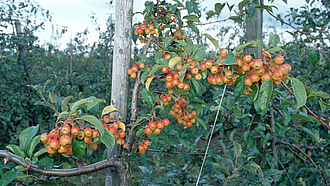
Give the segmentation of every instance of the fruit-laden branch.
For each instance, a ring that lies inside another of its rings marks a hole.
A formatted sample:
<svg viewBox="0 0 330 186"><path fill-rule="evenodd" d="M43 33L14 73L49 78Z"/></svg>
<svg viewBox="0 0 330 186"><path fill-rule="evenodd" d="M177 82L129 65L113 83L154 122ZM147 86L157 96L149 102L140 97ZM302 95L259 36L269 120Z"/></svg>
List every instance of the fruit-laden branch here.
<svg viewBox="0 0 330 186"><path fill-rule="evenodd" d="M36 173L43 175L53 176L66 177L75 176L79 175L98 171L104 169L108 167L115 167L119 169L123 168L123 166L121 162L117 159L104 160L90 165L79 167L81 168L65 169L46 169L38 167L39 166L32 165L25 161L20 157L12 153L11 153L6 150L0 150L0 157L4 157L3 161L5 165L9 162L13 162L18 165L21 165L27 169L28 171Z"/></svg>

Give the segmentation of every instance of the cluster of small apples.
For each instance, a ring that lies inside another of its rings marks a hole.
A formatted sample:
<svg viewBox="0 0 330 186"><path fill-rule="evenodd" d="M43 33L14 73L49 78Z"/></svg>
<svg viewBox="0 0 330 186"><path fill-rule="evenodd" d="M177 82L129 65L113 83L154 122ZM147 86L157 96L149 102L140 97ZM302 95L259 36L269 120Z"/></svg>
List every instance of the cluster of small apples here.
<svg viewBox="0 0 330 186"><path fill-rule="evenodd" d="M174 40L173 38L173 41L181 40L184 40L186 37L185 32L183 30L179 29L177 30L173 33ZM170 37L173 35L171 34L169 34L169 38Z"/></svg>
<svg viewBox="0 0 330 186"><path fill-rule="evenodd" d="M142 62L140 62L140 63L132 65L128 70L129 71L127 71L131 78L134 79L135 79L137 75L137 71L140 69L147 68L150 70L152 69L148 66L144 66L146 65Z"/></svg>
<svg viewBox="0 0 330 186"><path fill-rule="evenodd" d="M181 81L179 81L179 76L180 78L179 72L169 72L169 71L168 67L164 66L163 68L162 66L162 71L164 74L168 74L165 77L166 81L165 83L165 87L169 89L178 87L178 88L183 90L185 91L189 91L190 89L190 85ZM182 67L182 64L181 64L177 66L177 70L180 71Z"/></svg>
<svg viewBox="0 0 330 186"><path fill-rule="evenodd" d="M144 140L144 143L140 143L138 147L139 151L139 153L144 154L145 154L146 151L150 145L150 141L148 140Z"/></svg>
<svg viewBox="0 0 330 186"><path fill-rule="evenodd" d="M162 101L164 105L168 105L170 101L171 102L173 100L172 93L173 95L173 91L171 88L169 91L168 89L168 94L166 94L168 95L164 94L160 96L160 100ZM157 104L160 104L159 98L157 101Z"/></svg>
<svg viewBox="0 0 330 186"><path fill-rule="evenodd" d="M173 116L174 120L175 118L179 124L183 124L183 126L191 127L196 121L195 117L197 114L197 112L195 111L190 112L186 109L189 103L182 98L180 96L178 99L177 97L176 103L172 106L172 110L170 111L170 115Z"/></svg>
<svg viewBox="0 0 330 186"><path fill-rule="evenodd" d="M74 124L73 120L69 119L67 119L66 121L65 119L63 126L57 129L54 129L49 132L49 134L42 134L40 137L41 142L43 142L47 147L47 152L50 154L56 154L54 153L58 152L61 154L66 153L67 155L71 155L73 154L72 147L72 139L83 140L85 141L87 148L94 151L97 150L97 144L93 140L99 137L99 132L97 129L93 129L89 127L80 128Z"/></svg>
<svg viewBox="0 0 330 186"><path fill-rule="evenodd" d="M262 82L268 80L272 80L274 85L279 85L285 79L287 74L291 71L291 66L288 64L283 64L284 62L284 57L281 55L277 55L272 59L270 54L266 51L262 51L264 55L268 61L264 59L253 59L251 55L250 54L246 54L241 58L237 58L236 60L238 68L236 68L239 74L247 74L246 79L245 77L244 83L247 87L247 88L244 92L245 95L248 95L251 90L249 87L256 83L260 81Z"/></svg>
<svg viewBox="0 0 330 186"><path fill-rule="evenodd" d="M113 121L114 119L115 121L116 117L114 114L109 115L111 116L104 116L103 119L104 124L103 126L104 128L112 133L117 144L121 145L125 145L126 143L125 139L126 133L123 129L124 128L120 127L120 123L118 122ZM111 121L112 119L112 122Z"/></svg>
<svg viewBox="0 0 330 186"><path fill-rule="evenodd" d="M153 133L157 135L159 135L161 131L164 127L169 125L170 122L169 119L166 118L162 120L160 118L157 122L153 120L149 121L148 126L146 126L144 130L145 134L150 135Z"/></svg>
<svg viewBox="0 0 330 186"><path fill-rule="evenodd" d="M134 30L134 34L140 37L139 38L139 39L141 43L146 43L146 38L149 34L158 36L159 34L159 30L152 24L151 23L148 27L145 22L137 25L135 25Z"/></svg>

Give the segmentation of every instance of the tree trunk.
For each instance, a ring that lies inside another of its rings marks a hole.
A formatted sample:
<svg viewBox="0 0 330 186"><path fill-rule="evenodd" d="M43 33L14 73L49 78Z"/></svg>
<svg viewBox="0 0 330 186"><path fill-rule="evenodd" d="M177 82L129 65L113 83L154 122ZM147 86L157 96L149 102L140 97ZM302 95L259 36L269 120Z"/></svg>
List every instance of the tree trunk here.
<svg viewBox="0 0 330 186"><path fill-rule="evenodd" d="M128 78L127 69L129 68L131 57L131 49L132 27L133 4L133 0L117 0L116 3L115 30L113 58L112 77L111 100L111 105L118 109L120 112L116 114L119 121L126 121L127 115L127 108L128 86ZM126 184L125 180L121 180L119 172L116 168L108 168L106 172L106 176L105 185L107 186L112 185L110 186L122 185ZM116 144L114 149L108 149L108 159L117 158L120 156L122 150L121 146Z"/></svg>
<svg viewBox="0 0 330 186"><path fill-rule="evenodd" d="M252 40L257 40L255 39L262 41L262 35L263 17L263 13L262 9L257 9L255 15L251 18L247 18L246 25L246 31L245 35L246 37L246 41L249 42ZM247 48L246 51L247 53L256 55L255 56L255 58L259 58L261 54L261 50L258 48ZM259 0L259 4L262 5L264 0Z"/></svg>

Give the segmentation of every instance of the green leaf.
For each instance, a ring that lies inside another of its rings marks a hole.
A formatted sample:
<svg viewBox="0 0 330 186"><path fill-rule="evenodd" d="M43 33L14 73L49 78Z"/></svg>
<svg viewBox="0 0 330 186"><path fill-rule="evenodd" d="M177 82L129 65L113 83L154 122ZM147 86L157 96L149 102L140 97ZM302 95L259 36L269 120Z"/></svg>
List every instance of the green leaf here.
<svg viewBox="0 0 330 186"><path fill-rule="evenodd" d="M272 80L267 80L263 82L260 88L260 92L259 93L257 102L261 110L265 112L266 113L267 111L271 96L273 88L273 84Z"/></svg>
<svg viewBox="0 0 330 186"><path fill-rule="evenodd" d="M149 92L145 89L143 89L141 95L142 93L142 96L143 100L147 102L147 104L151 105L149 106L153 106L155 105L155 101L154 97L151 92Z"/></svg>
<svg viewBox="0 0 330 186"><path fill-rule="evenodd" d="M224 3L216 3L215 6L215 12L218 16L226 4Z"/></svg>
<svg viewBox="0 0 330 186"><path fill-rule="evenodd" d="M69 115L69 112L65 111L63 112L62 112L58 115L57 120L59 120L64 117Z"/></svg>
<svg viewBox="0 0 330 186"><path fill-rule="evenodd" d="M189 81L191 82L190 86L191 84L191 88L194 94L198 97L200 97L202 95L201 90L202 92L202 87L200 83L194 78L193 78Z"/></svg>
<svg viewBox="0 0 330 186"><path fill-rule="evenodd" d="M136 137L142 137L145 133L143 128L141 129L139 129L136 133Z"/></svg>
<svg viewBox="0 0 330 186"><path fill-rule="evenodd" d="M188 24L188 27L192 29L192 31L194 31L198 36L199 34L199 30L196 26L192 24Z"/></svg>
<svg viewBox="0 0 330 186"><path fill-rule="evenodd" d="M248 8L248 18L252 18L255 14L256 12L255 7L251 6L249 7Z"/></svg>
<svg viewBox="0 0 330 186"><path fill-rule="evenodd" d="M241 158L242 152L242 148L240 144L238 142L234 141L233 142L236 156L237 160L240 156Z"/></svg>
<svg viewBox="0 0 330 186"><path fill-rule="evenodd" d="M319 101L319 104L321 108L322 112L323 112L328 109L330 108L330 104L325 103L321 98Z"/></svg>
<svg viewBox="0 0 330 186"><path fill-rule="evenodd" d="M242 75L238 78L236 80L234 84L235 88L234 93L235 99L237 99L244 93L245 87L244 81L246 77L246 74Z"/></svg>
<svg viewBox="0 0 330 186"><path fill-rule="evenodd" d="M45 93L46 88L52 81L52 79L48 79L50 80L47 80L43 86L43 88L42 92Z"/></svg>
<svg viewBox="0 0 330 186"><path fill-rule="evenodd" d="M55 106L53 104L46 102L41 102L39 101L34 104L35 105L40 105L48 107L54 110L55 110Z"/></svg>
<svg viewBox="0 0 330 186"><path fill-rule="evenodd" d="M85 98L86 99L81 99L75 102L70 105L70 110L72 114L74 112L77 111L77 109L82 108L87 109L87 107L86 102L89 101Z"/></svg>
<svg viewBox="0 0 330 186"><path fill-rule="evenodd" d="M0 179L1 186L6 186L10 183L16 178L19 173L19 171L14 170L10 170L12 171L9 171L4 174L3 175L1 181Z"/></svg>
<svg viewBox="0 0 330 186"><path fill-rule="evenodd" d="M242 24L243 20L241 17L231 16L233 17L228 18L239 24Z"/></svg>
<svg viewBox="0 0 330 186"><path fill-rule="evenodd" d="M189 21L196 22L200 22L199 18L195 15L187 15L182 18L185 19Z"/></svg>
<svg viewBox="0 0 330 186"><path fill-rule="evenodd" d="M268 51L270 53L282 52L282 53L286 52L280 47L274 46L275 47L270 47Z"/></svg>
<svg viewBox="0 0 330 186"><path fill-rule="evenodd" d="M107 114L115 112L119 112L116 108L110 105L105 107L104 107L102 111L101 117L102 117Z"/></svg>
<svg viewBox="0 0 330 186"><path fill-rule="evenodd" d="M67 105L69 101L69 100L73 98L73 96L68 96L64 98L63 98L61 102L61 107L62 111L68 111L68 106Z"/></svg>
<svg viewBox="0 0 330 186"><path fill-rule="evenodd" d="M250 163L249 165L251 165L249 166L256 170L260 173L263 178L264 176L264 174L261 168L258 164L254 163Z"/></svg>
<svg viewBox="0 0 330 186"><path fill-rule="evenodd" d="M114 148L115 140L112 133L109 132L111 131L105 130L104 131L104 135L100 138L102 139L100 139L102 143L106 145L107 147Z"/></svg>
<svg viewBox="0 0 330 186"><path fill-rule="evenodd" d="M314 97L319 97L323 99L330 99L330 97L328 93L320 91L316 91L318 92L313 92L307 96L309 97L307 98Z"/></svg>
<svg viewBox="0 0 330 186"><path fill-rule="evenodd" d="M41 88L34 85L27 85L27 86L32 88L36 91L41 95L43 95L42 92L42 90L40 89Z"/></svg>
<svg viewBox="0 0 330 186"><path fill-rule="evenodd" d="M162 65L156 64L158 65L154 65L152 69L150 70L149 75L150 76L162 68L164 65Z"/></svg>
<svg viewBox="0 0 330 186"><path fill-rule="evenodd" d="M185 140L181 138L178 138L178 142L179 140L180 144L182 144L188 149L190 149L190 145L189 145L188 141Z"/></svg>
<svg viewBox="0 0 330 186"><path fill-rule="evenodd" d="M33 156L33 158L36 158L46 153L47 151L47 149L45 148L41 148L43 149L39 149Z"/></svg>
<svg viewBox="0 0 330 186"><path fill-rule="evenodd" d="M184 64L181 69L179 73L179 81L182 82L183 82L186 74L187 68L189 64Z"/></svg>
<svg viewBox="0 0 330 186"><path fill-rule="evenodd" d="M36 134L39 128L39 125L35 126L32 126L22 131L19 137L20 148L24 151L26 150L31 140Z"/></svg>
<svg viewBox="0 0 330 186"><path fill-rule="evenodd" d="M49 98L51 102L51 103L55 103L56 99L57 99L57 95L55 93L51 92L49 92Z"/></svg>
<svg viewBox="0 0 330 186"><path fill-rule="evenodd" d="M225 65L236 65L237 64L236 59L234 53L231 52L229 53L225 56L225 59L221 62Z"/></svg>
<svg viewBox="0 0 330 186"><path fill-rule="evenodd" d="M147 136L151 139L152 142L158 143L158 136L155 134L153 133Z"/></svg>
<svg viewBox="0 0 330 186"><path fill-rule="evenodd" d="M319 142L318 136L317 138L316 135L314 133L314 131L313 133L310 129L303 127L302 127L302 130L306 133L311 137L312 137L312 139L316 141L318 144Z"/></svg>
<svg viewBox="0 0 330 186"><path fill-rule="evenodd" d="M86 151L86 144L84 140L80 140L82 141L75 139L73 139L72 146L73 155L76 157L80 158L85 155Z"/></svg>
<svg viewBox="0 0 330 186"><path fill-rule="evenodd" d="M25 157L25 153L24 152L19 146L11 144L12 145L7 145L6 148L7 148L13 152L14 154L23 158Z"/></svg>
<svg viewBox="0 0 330 186"><path fill-rule="evenodd" d="M167 47L173 42L174 38L175 37L167 37L169 38L165 38L163 47L165 48L163 49L167 49Z"/></svg>
<svg viewBox="0 0 330 186"><path fill-rule="evenodd" d="M297 110L301 107L305 105L307 100L306 90L304 85L301 81L297 79L292 77L291 80L292 85L294 94L295 94L296 102L297 102L296 106L296 110Z"/></svg>
<svg viewBox="0 0 330 186"><path fill-rule="evenodd" d="M27 154L31 157L35 148L40 142L40 136L42 135L38 135L38 136L33 137L29 144L27 151Z"/></svg>
<svg viewBox="0 0 330 186"><path fill-rule="evenodd" d="M320 51L316 49L314 49L310 52L309 56L309 60L311 65L314 66L320 61L321 57Z"/></svg>
<svg viewBox="0 0 330 186"><path fill-rule="evenodd" d="M278 34L270 33L268 47L275 47L280 42L280 38Z"/></svg>
<svg viewBox="0 0 330 186"><path fill-rule="evenodd" d="M307 114L306 114L302 112L298 113L300 114L294 114L290 117L293 119L298 119L302 121L311 122L315 123L314 122Z"/></svg>
<svg viewBox="0 0 330 186"><path fill-rule="evenodd" d="M196 116L195 117L196 121L203 126L206 131L207 129L205 122L200 118Z"/></svg>
<svg viewBox="0 0 330 186"><path fill-rule="evenodd" d="M240 11L241 13L243 9L250 1L251 0L243 0L245 1L241 1L238 6Z"/></svg>
<svg viewBox="0 0 330 186"><path fill-rule="evenodd" d="M103 99L99 99L93 96L92 96L88 98L87 99L87 103L86 101L87 109L88 110L89 110L93 108L95 106L101 103L105 103L107 102Z"/></svg>
<svg viewBox="0 0 330 186"><path fill-rule="evenodd" d="M217 51L219 48L219 44L217 40L215 39L210 35L206 33L204 34L203 35L209 39L211 41Z"/></svg>
<svg viewBox="0 0 330 186"><path fill-rule="evenodd" d="M84 115L80 118L83 120L88 122L96 127L100 133L101 137L104 135L104 131L105 131L103 126L99 119L92 115Z"/></svg>

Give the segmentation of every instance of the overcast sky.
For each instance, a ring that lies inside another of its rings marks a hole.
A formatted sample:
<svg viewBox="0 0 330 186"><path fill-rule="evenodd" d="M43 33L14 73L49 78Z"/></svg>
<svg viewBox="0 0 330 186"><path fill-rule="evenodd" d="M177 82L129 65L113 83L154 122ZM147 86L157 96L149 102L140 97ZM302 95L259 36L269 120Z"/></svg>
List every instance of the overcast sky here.
<svg viewBox="0 0 330 186"><path fill-rule="evenodd" d="M42 8L50 10L52 17L52 23L54 26L58 25L67 26L68 30L66 34L63 35L62 39L57 41L61 48L65 48L67 43L73 38L77 32L83 32L87 27L91 31L93 31L95 27L91 22L90 16L94 13L97 19L99 24L104 28L106 20L109 14L115 14L115 1L110 5L110 0L106 1L107 0L35 0ZM298 7L304 4L304 0L289 0L287 5L280 0L274 0L277 2L273 3L280 9L276 13L284 13L289 10L289 7ZM52 30L52 26L48 24L45 30L35 34L43 41L49 41L51 38ZM134 0L134 12L141 11L144 9L144 4L145 0ZM227 2L223 1L206 0L200 5L208 7L207 9L213 8L215 2ZM92 42L97 39L97 33L92 33L89 38L89 42ZM230 4L237 4L240 0L229 0ZM228 12L224 12L221 18L228 18L229 14ZM141 21L141 17L134 17L133 20L134 22ZM270 19L266 16L263 20L267 21ZM225 7L224 10L228 10ZM268 1L266 0L266 4Z"/></svg>

